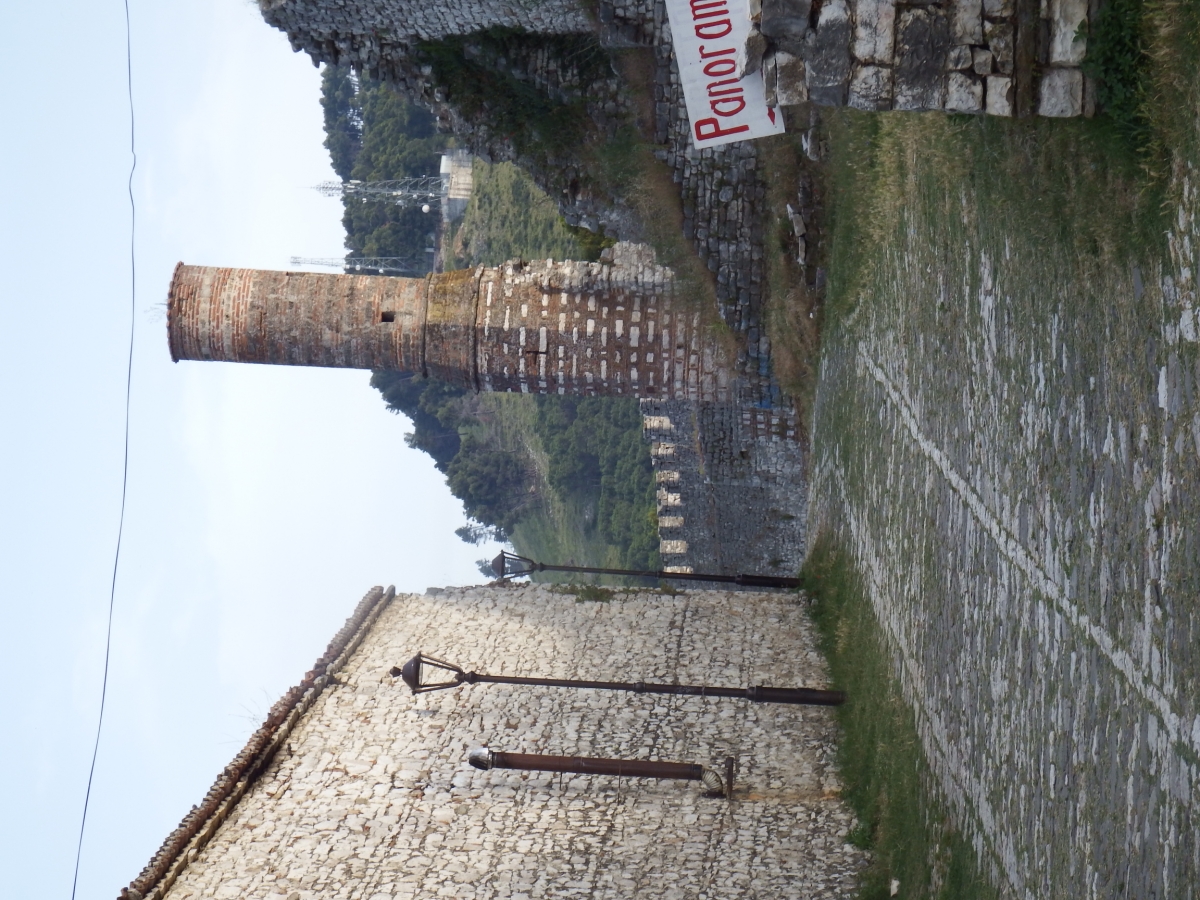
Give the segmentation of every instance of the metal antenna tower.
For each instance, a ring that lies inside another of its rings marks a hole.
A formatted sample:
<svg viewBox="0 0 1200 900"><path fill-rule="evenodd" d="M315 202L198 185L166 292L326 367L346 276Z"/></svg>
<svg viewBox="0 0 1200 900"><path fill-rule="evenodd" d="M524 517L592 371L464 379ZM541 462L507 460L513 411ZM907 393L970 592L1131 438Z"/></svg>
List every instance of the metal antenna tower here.
<svg viewBox="0 0 1200 900"><path fill-rule="evenodd" d="M428 269L419 268L411 257L340 258L309 258L292 256L289 264L296 266L310 266L340 268L348 273L389 275L394 274L424 274Z"/></svg>
<svg viewBox="0 0 1200 900"><path fill-rule="evenodd" d="M450 176L432 175L393 180L368 182L358 181L339 182L335 181L324 182L316 186L317 191L327 196L356 197L364 200L389 201L405 206L439 201L448 189Z"/></svg>

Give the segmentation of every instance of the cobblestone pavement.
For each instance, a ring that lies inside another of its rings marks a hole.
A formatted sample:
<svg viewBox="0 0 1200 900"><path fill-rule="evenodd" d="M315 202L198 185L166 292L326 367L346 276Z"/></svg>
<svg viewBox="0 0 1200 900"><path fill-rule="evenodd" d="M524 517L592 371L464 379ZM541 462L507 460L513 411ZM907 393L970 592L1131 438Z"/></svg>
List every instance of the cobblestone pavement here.
<svg viewBox="0 0 1200 900"><path fill-rule="evenodd" d="M1100 273L1066 249L1000 222L976 219L968 192L934 241L918 204L904 208L902 226L868 279L856 309L826 334L814 437L810 529L834 529L852 551L895 658L931 767L955 818L1006 895L1017 897L1192 897L1200 893L1200 705L1196 689L1200 663L1200 387L1195 275L1200 267L1198 172L1185 167L1171 186L1178 208L1163 263Z"/></svg>

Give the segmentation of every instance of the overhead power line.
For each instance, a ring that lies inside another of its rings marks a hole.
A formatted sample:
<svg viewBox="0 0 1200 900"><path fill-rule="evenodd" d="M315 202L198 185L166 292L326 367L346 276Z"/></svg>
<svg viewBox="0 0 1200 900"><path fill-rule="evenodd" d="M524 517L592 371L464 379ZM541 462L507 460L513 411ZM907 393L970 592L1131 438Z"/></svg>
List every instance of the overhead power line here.
<svg viewBox="0 0 1200 900"><path fill-rule="evenodd" d="M130 224L129 262L130 266L130 319L125 392L122 479L120 507L110 586L110 597L108 607L103 671L100 696L100 706L79 831L72 886L71 899L75 900L77 889L83 843L105 711L111 654L112 630L115 605L115 593L122 540L128 483L130 408L136 316L136 208L132 186L137 160L135 137L135 121L132 82L131 32L129 2L124 0L125 19L127 92L129 112L129 134L131 161L127 182L127 189L131 217Z"/></svg>

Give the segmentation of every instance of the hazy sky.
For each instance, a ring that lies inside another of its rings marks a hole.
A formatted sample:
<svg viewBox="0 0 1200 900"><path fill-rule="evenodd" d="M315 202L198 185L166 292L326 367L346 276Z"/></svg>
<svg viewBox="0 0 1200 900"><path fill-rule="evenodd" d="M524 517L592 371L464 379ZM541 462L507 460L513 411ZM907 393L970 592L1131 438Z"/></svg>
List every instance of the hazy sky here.
<svg viewBox="0 0 1200 900"><path fill-rule="evenodd" d="M111 900L137 873L287 687L300 679L369 587L393 582L401 591L480 580L472 561L493 549L466 546L452 534L464 516L427 457L404 446L408 420L388 413L364 372L170 362L163 305L175 262L284 268L290 255L341 256L340 203L309 189L332 175L322 141L318 70L244 0L131 0L137 141L138 265L128 508L117 592L108 705L84 850L79 898ZM0 893L10 897L67 898L99 699L104 631L120 495L125 364L130 313L127 105L123 5L117 0L0 5L3 83L2 330L0 549L0 649L8 676L0 718Z"/></svg>

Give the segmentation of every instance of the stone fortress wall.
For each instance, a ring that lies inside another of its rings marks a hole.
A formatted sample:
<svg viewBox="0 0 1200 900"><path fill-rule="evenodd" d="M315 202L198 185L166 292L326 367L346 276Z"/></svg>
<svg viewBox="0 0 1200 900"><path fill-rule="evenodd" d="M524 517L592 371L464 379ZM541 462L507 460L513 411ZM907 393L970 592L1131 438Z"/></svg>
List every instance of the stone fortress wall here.
<svg viewBox="0 0 1200 900"><path fill-rule="evenodd" d="M484 673L729 685L824 686L826 675L804 611L793 597L710 591L618 595L612 602L586 603L538 584L438 589L417 597L374 588L304 682L291 691L123 896L123 900L351 900L444 897L469 898L827 898L852 896L863 853L844 843L853 818L838 796L832 714L828 709L703 698L501 685L477 685L415 696L388 671L420 650ZM733 800L704 795L696 783L471 769L466 753L483 744L496 751L668 760L717 767L732 755L738 766Z"/></svg>
<svg viewBox="0 0 1200 900"><path fill-rule="evenodd" d="M540 34L567 34L591 31L592 25L578 0L541 0L531 3L508 0L457 0L449 4L425 3L414 0L258 0L265 21L288 34L295 48L323 60L337 58L344 64L375 68L393 52L418 40L435 40L450 36L465 35L495 27L523 29Z"/></svg>
<svg viewBox="0 0 1200 900"><path fill-rule="evenodd" d="M662 564L667 571L792 575L802 566L806 551L807 489L805 448L785 429L788 419L773 413L733 403L718 404L642 399L643 433L649 442L656 483L657 516Z"/></svg>

